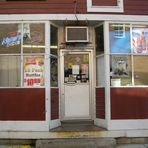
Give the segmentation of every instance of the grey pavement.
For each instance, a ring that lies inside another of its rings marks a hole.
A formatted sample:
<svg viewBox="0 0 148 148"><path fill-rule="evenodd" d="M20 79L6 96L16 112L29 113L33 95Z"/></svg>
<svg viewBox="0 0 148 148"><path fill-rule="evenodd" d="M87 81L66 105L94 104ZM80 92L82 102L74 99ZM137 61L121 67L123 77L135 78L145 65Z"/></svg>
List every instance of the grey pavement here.
<svg viewBox="0 0 148 148"><path fill-rule="evenodd" d="M148 144L125 144L123 145L118 145L117 148L148 148Z"/></svg>

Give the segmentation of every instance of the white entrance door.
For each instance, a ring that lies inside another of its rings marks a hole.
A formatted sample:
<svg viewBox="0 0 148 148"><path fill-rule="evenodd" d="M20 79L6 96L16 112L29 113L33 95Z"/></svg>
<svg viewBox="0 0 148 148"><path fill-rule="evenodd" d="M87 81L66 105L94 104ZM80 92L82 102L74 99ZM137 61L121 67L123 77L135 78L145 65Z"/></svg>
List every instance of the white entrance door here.
<svg viewBox="0 0 148 148"><path fill-rule="evenodd" d="M62 52L61 59L62 64L61 68L62 76L62 88L61 92L62 96L61 113L62 120L77 119L90 119L90 53L88 52L60 51Z"/></svg>

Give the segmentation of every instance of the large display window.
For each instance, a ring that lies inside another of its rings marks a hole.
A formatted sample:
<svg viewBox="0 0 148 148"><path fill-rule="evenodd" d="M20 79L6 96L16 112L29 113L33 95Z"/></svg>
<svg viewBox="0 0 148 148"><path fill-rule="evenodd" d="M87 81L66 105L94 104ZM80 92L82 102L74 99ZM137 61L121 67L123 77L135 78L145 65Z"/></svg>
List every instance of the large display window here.
<svg viewBox="0 0 148 148"><path fill-rule="evenodd" d="M148 25L120 24L110 24L109 29L110 33L110 70L111 86L137 86L135 85L143 86L147 86L148 84L148 56Z"/></svg>
<svg viewBox="0 0 148 148"><path fill-rule="evenodd" d="M44 76L45 78L44 70L45 38L45 24L43 23L11 23L9 24L0 24L0 87L39 87L44 86Z"/></svg>

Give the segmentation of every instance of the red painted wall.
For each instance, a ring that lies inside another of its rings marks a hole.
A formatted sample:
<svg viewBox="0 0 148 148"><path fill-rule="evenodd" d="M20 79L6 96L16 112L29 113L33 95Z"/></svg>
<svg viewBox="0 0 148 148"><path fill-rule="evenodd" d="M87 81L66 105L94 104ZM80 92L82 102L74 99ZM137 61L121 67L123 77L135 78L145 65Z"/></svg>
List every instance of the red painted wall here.
<svg viewBox="0 0 148 148"><path fill-rule="evenodd" d="M58 88L51 88L51 120L59 119L59 92Z"/></svg>
<svg viewBox="0 0 148 148"><path fill-rule="evenodd" d="M148 119L148 88L111 88L111 119Z"/></svg>
<svg viewBox="0 0 148 148"><path fill-rule="evenodd" d="M96 118L105 119L105 88L96 88Z"/></svg>
<svg viewBox="0 0 148 148"><path fill-rule="evenodd" d="M45 89L43 88L22 88L8 89L3 88L5 89L0 89L0 120L45 120Z"/></svg>
<svg viewBox="0 0 148 148"><path fill-rule="evenodd" d="M27 14L41 14L46 13L44 14L55 13L60 13L65 14L69 13L74 14L74 0L54 0L36 1L29 1L27 0L25 3L25 0L19 1L11 1L1 0L0 3L0 14L20 14L18 13ZM131 15L148 15L148 0L124 0L124 13L122 14ZM86 0L77 0L77 13L87 13L87 11ZM117 0L93 0L93 5L115 5L116 1Z"/></svg>
<svg viewBox="0 0 148 148"><path fill-rule="evenodd" d="M101 6L117 6L117 0L92 0L92 4L94 5Z"/></svg>

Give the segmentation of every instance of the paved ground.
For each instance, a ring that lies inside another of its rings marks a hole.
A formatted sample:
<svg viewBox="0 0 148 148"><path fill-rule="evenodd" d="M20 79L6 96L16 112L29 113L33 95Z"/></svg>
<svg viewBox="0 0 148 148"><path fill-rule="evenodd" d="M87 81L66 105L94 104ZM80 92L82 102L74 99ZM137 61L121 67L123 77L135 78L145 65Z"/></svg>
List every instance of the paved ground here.
<svg viewBox="0 0 148 148"><path fill-rule="evenodd" d="M148 148L148 144L126 144L124 145L119 145L115 148ZM0 145L0 148L34 148L36 147L26 146L16 146L4 145Z"/></svg>
<svg viewBox="0 0 148 148"><path fill-rule="evenodd" d="M116 147L118 148L148 148L148 144L128 144L124 145L120 145Z"/></svg>

